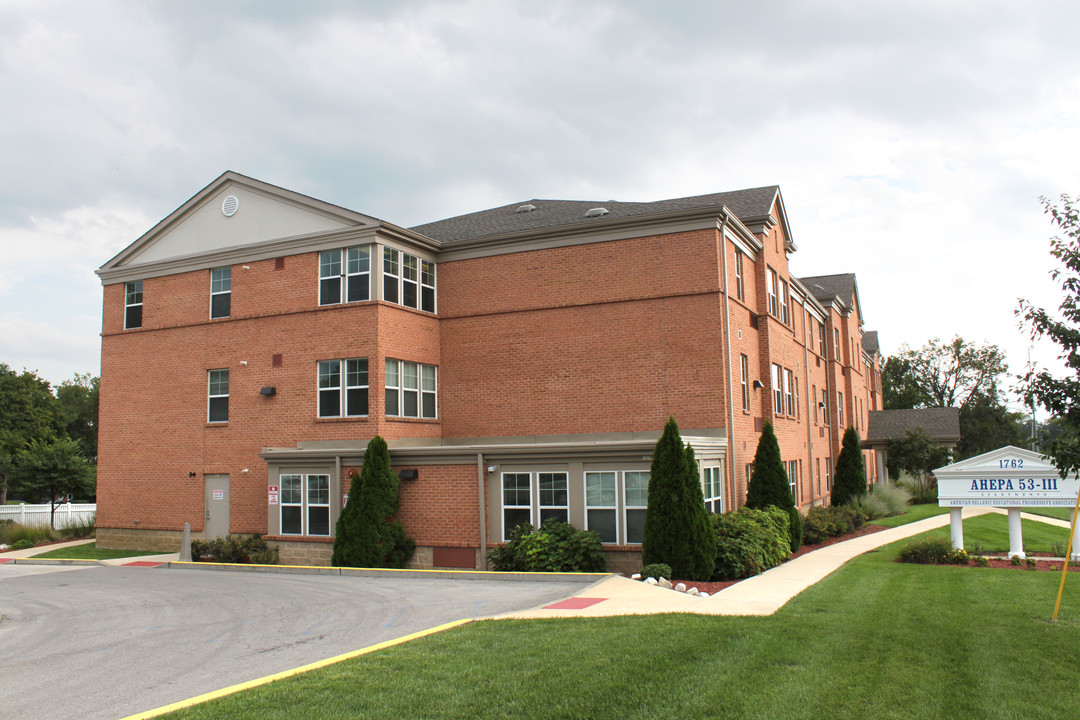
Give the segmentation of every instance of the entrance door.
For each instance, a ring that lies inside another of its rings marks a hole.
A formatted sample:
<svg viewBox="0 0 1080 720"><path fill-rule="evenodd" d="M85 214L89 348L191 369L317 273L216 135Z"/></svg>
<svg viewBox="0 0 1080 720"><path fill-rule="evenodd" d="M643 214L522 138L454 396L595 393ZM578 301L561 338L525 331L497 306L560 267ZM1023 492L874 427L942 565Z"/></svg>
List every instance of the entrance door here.
<svg viewBox="0 0 1080 720"><path fill-rule="evenodd" d="M204 476L205 482L205 514L204 535L206 539L228 536L230 527L229 502L229 474L208 474Z"/></svg>

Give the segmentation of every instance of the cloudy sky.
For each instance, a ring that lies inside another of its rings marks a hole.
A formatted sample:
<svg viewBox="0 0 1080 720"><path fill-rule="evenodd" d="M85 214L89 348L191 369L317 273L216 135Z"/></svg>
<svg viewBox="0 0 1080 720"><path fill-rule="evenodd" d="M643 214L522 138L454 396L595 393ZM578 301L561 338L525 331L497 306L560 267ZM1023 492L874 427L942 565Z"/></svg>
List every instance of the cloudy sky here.
<svg viewBox="0 0 1080 720"><path fill-rule="evenodd" d="M1061 296L1049 278L1048 238L1054 233L1038 199L1080 192L1080 55L1074 45L1080 5L1074 2L913 1L697 2L550 0L543 2L196 2L4 0L0 13L0 362L36 371L54 383L99 368L101 286L93 271L227 169L406 226L531 198L645 201L774 184L781 186L798 251L791 260L794 275L856 272L868 329L877 329L887 355L937 336L995 343L1007 351L1012 371L1022 371L1031 345L1012 314L1021 296L1055 308ZM1055 348L1037 345L1031 355L1043 365L1054 364Z"/></svg>

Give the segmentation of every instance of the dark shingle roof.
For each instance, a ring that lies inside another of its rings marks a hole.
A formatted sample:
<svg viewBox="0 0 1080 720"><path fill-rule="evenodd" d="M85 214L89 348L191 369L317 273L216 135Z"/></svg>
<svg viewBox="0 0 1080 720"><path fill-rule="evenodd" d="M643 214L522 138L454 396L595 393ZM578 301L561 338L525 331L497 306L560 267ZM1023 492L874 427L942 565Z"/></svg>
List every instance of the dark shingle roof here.
<svg viewBox="0 0 1080 720"><path fill-rule="evenodd" d="M800 278L801 282L818 301L825 303L831 302L837 296L846 307L851 307L855 282L855 276L852 272L842 274L818 276Z"/></svg>
<svg viewBox="0 0 1080 720"><path fill-rule="evenodd" d="M540 200L535 199L416 226L409 229L445 243L525 231L546 229L586 222L602 223L614 219L668 212L726 206L742 221L769 214L780 188L774 186L651 202ZM607 214L593 218L585 218L586 211L600 206L608 210ZM532 205L536 208L528 212L516 212L522 205Z"/></svg>
<svg viewBox="0 0 1080 720"><path fill-rule="evenodd" d="M864 350L871 355L879 352L880 348L878 338L878 331L868 331L863 334L862 345Z"/></svg>
<svg viewBox="0 0 1080 720"><path fill-rule="evenodd" d="M960 441L959 408L949 408L934 408L870 411L868 415L868 426L864 446L871 444L881 444L890 439L903 438L909 430L920 427L938 444L954 445Z"/></svg>

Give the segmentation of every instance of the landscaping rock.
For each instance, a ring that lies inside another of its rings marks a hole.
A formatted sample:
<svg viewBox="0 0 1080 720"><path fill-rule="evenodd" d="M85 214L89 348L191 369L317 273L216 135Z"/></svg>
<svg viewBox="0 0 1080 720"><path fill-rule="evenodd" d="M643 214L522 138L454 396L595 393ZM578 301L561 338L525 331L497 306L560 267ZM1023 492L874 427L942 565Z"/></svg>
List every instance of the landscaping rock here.
<svg viewBox="0 0 1080 720"><path fill-rule="evenodd" d="M668 589L672 588L671 582L666 579L662 577L658 580L659 586Z"/></svg>

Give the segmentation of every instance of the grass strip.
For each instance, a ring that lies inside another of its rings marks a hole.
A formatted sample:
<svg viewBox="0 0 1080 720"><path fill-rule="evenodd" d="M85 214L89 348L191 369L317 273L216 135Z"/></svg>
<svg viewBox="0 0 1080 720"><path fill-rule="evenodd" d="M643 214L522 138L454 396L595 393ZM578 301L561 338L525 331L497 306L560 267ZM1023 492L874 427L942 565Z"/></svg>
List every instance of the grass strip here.
<svg viewBox="0 0 1080 720"><path fill-rule="evenodd" d="M102 560L142 556L158 554L157 551L141 550L126 550L98 549L95 542L86 544L59 548L33 556L39 558L66 559L87 559Z"/></svg>

